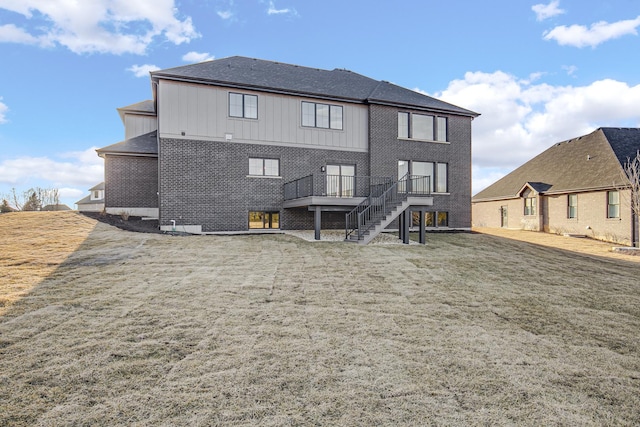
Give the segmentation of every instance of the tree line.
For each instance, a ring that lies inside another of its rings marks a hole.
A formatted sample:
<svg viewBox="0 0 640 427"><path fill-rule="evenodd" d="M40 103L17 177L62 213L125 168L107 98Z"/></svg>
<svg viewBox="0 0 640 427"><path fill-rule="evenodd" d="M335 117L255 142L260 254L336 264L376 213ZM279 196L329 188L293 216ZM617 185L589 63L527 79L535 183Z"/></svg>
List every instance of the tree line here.
<svg viewBox="0 0 640 427"><path fill-rule="evenodd" d="M46 188L36 187L20 192L13 188L10 193L2 196L2 202L0 205L0 213L19 211L37 211L48 205L55 205L59 204L59 190L56 188Z"/></svg>

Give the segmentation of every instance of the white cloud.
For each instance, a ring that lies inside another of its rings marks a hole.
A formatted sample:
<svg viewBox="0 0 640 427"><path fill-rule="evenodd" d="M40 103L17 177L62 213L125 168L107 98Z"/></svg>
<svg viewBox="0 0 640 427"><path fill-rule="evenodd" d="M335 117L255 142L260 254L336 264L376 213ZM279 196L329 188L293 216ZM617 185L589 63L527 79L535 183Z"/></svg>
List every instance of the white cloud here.
<svg viewBox="0 0 640 427"><path fill-rule="evenodd" d="M194 29L190 16L183 19L178 18L174 0L102 0L82 1L52 0L0 0L0 8L21 14L28 20L37 18L37 25L21 28L11 24L0 27L0 42L11 42L46 46L61 45L78 54L94 52L120 54L125 53L144 54L149 45L157 38L162 36L174 44L186 43L200 35Z"/></svg>
<svg viewBox="0 0 640 427"><path fill-rule="evenodd" d="M3 98L1 96L0 98L0 124L6 123L7 121L6 117L6 113L9 109L5 103L1 102Z"/></svg>
<svg viewBox="0 0 640 427"><path fill-rule="evenodd" d="M594 47L606 41L618 38L628 34L637 35L637 27L640 26L640 15L636 18L631 20L626 20L610 23L603 21L592 24L590 28L582 25L558 26L550 30L543 33L544 40L554 40L560 45L574 46L580 48L588 46Z"/></svg>
<svg viewBox="0 0 640 427"><path fill-rule="evenodd" d="M542 4L537 4L531 7L532 11L534 11L536 15L536 18L539 22L555 16L566 13L565 11L559 8L559 0L552 0L548 5Z"/></svg>
<svg viewBox="0 0 640 427"><path fill-rule="evenodd" d="M608 79L596 81L586 86L552 86L545 83L532 83L527 79L520 79L500 71L492 73L466 72L464 79L451 81L447 89L432 96L481 113L473 122L473 136L474 192L478 191L489 183L524 163L550 146L554 143L589 133L599 127L617 126L630 127L640 126L640 111L636 108L640 103L640 85L630 86L626 83Z"/></svg>
<svg viewBox="0 0 640 427"><path fill-rule="evenodd" d="M145 65L134 65L128 68L127 67L127 71L130 71L134 73L135 77L149 77L149 72L160 70L160 67L159 67L155 65L147 64L143 64Z"/></svg>
<svg viewBox="0 0 640 427"><path fill-rule="evenodd" d="M207 61L210 61L214 59L214 56L209 54L210 53L201 53L193 51L186 53L182 58L182 60L186 62L195 63Z"/></svg>
<svg viewBox="0 0 640 427"><path fill-rule="evenodd" d="M562 65L562 69L566 71L568 76L575 76L575 74L578 69L577 67L573 65L569 65L569 66L564 65L563 67Z"/></svg>
<svg viewBox="0 0 640 427"><path fill-rule="evenodd" d="M103 160L96 155L95 146L84 151L60 154L59 159L44 157L36 157L26 156L0 161L0 185L8 186L23 187L39 186L44 187L78 186L87 189L104 180Z"/></svg>
<svg viewBox="0 0 640 427"><path fill-rule="evenodd" d="M273 1L269 1L269 6L267 10L267 14L270 15L280 15L289 14L295 16L297 16L297 11L294 9L287 8L281 9L277 9L275 6Z"/></svg>

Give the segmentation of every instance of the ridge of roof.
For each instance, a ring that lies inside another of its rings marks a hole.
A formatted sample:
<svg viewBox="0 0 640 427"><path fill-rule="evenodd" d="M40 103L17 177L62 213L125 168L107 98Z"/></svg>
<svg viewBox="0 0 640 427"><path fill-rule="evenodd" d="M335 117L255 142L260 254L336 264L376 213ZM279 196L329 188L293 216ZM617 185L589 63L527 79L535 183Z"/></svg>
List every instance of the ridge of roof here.
<svg viewBox="0 0 640 427"><path fill-rule="evenodd" d="M260 90L264 91L347 101L413 107L476 117L477 113L384 81L379 81L350 70L337 68L328 70L240 56L234 56L225 58L150 72L152 80L166 79L216 84L224 86Z"/></svg>

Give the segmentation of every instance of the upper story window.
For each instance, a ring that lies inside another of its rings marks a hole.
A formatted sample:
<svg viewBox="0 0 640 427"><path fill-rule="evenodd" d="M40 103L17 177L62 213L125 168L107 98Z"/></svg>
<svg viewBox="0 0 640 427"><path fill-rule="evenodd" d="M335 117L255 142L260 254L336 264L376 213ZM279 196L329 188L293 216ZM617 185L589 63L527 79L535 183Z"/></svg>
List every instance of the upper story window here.
<svg viewBox="0 0 640 427"><path fill-rule="evenodd" d="M568 203L567 218L574 219L572 218L577 218L578 198L577 194L569 194L568 197Z"/></svg>
<svg viewBox="0 0 640 427"><path fill-rule="evenodd" d="M249 158L249 175L254 176L279 176L279 159L257 158Z"/></svg>
<svg viewBox="0 0 640 427"><path fill-rule="evenodd" d="M233 117L254 119L258 119L258 99L257 95L252 95L236 93L229 93L229 116Z"/></svg>
<svg viewBox="0 0 640 427"><path fill-rule="evenodd" d="M607 194L607 218L620 218L620 195L618 191L608 191Z"/></svg>
<svg viewBox="0 0 640 427"><path fill-rule="evenodd" d="M308 102L302 102L302 126L311 127L342 130L343 128L343 106L325 104Z"/></svg>
<svg viewBox="0 0 640 427"><path fill-rule="evenodd" d="M404 112L398 112L398 138L412 139L443 142L447 142L447 118L428 115Z"/></svg>

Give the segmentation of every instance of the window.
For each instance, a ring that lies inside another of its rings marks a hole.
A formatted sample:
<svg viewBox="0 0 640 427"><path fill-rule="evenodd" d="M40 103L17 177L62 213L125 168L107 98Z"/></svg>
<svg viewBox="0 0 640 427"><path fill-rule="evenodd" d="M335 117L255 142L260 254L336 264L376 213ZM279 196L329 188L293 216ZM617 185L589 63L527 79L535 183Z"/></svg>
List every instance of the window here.
<svg viewBox="0 0 640 427"><path fill-rule="evenodd" d="M568 204L567 217L571 219L572 218L577 218L577 206L578 202L577 198L577 194L569 194L568 197Z"/></svg>
<svg viewBox="0 0 640 427"><path fill-rule="evenodd" d="M255 158L249 158L249 175L254 176L279 176L279 159Z"/></svg>
<svg viewBox="0 0 640 427"><path fill-rule="evenodd" d="M534 197L527 197L523 200L525 201L524 215L527 216L536 215L536 198Z"/></svg>
<svg viewBox="0 0 640 427"><path fill-rule="evenodd" d="M332 197L354 197L355 181L355 165L326 165L326 195Z"/></svg>
<svg viewBox="0 0 640 427"><path fill-rule="evenodd" d="M248 223L249 229L270 229L279 228L279 212L257 211L249 211L248 218Z"/></svg>
<svg viewBox="0 0 640 427"><path fill-rule="evenodd" d="M342 130L343 128L343 107L341 106L307 102L302 102L302 126Z"/></svg>
<svg viewBox="0 0 640 427"><path fill-rule="evenodd" d="M607 218L620 218L620 197L618 191L608 191L607 194Z"/></svg>
<svg viewBox="0 0 640 427"><path fill-rule="evenodd" d="M448 192L448 163L425 162L418 161L398 160L398 180L410 172L411 178L411 190L417 193L425 193L427 189L431 192L444 193ZM405 192L405 183L400 183L398 188L400 192ZM429 179L420 179L420 177L426 177Z"/></svg>
<svg viewBox="0 0 640 427"><path fill-rule="evenodd" d="M443 117L438 117L431 115L418 114L403 112L398 112L398 138L411 139L446 142L448 137L447 128L447 118Z"/></svg>
<svg viewBox="0 0 640 427"><path fill-rule="evenodd" d="M448 212L438 211L440 212L425 212L425 227L431 227L429 228L438 227L448 227ZM419 227L420 216L420 212L412 212L412 226Z"/></svg>
<svg viewBox="0 0 640 427"><path fill-rule="evenodd" d="M93 193L93 199L100 199L100 191L98 190L94 190Z"/></svg>
<svg viewBox="0 0 640 427"><path fill-rule="evenodd" d="M448 212L437 212L437 226L440 227L448 227Z"/></svg>
<svg viewBox="0 0 640 427"><path fill-rule="evenodd" d="M440 193L444 193L448 192L448 176L447 178L448 170L448 165L445 163L437 163L436 184L436 192Z"/></svg>
<svg viewBox="0 0 640 427"><path fill-rule="evenodd" d="M229 93L229 116L233 117L244 118L257 119L258 117L257 95L253 95L234 93Z"/></svg>

